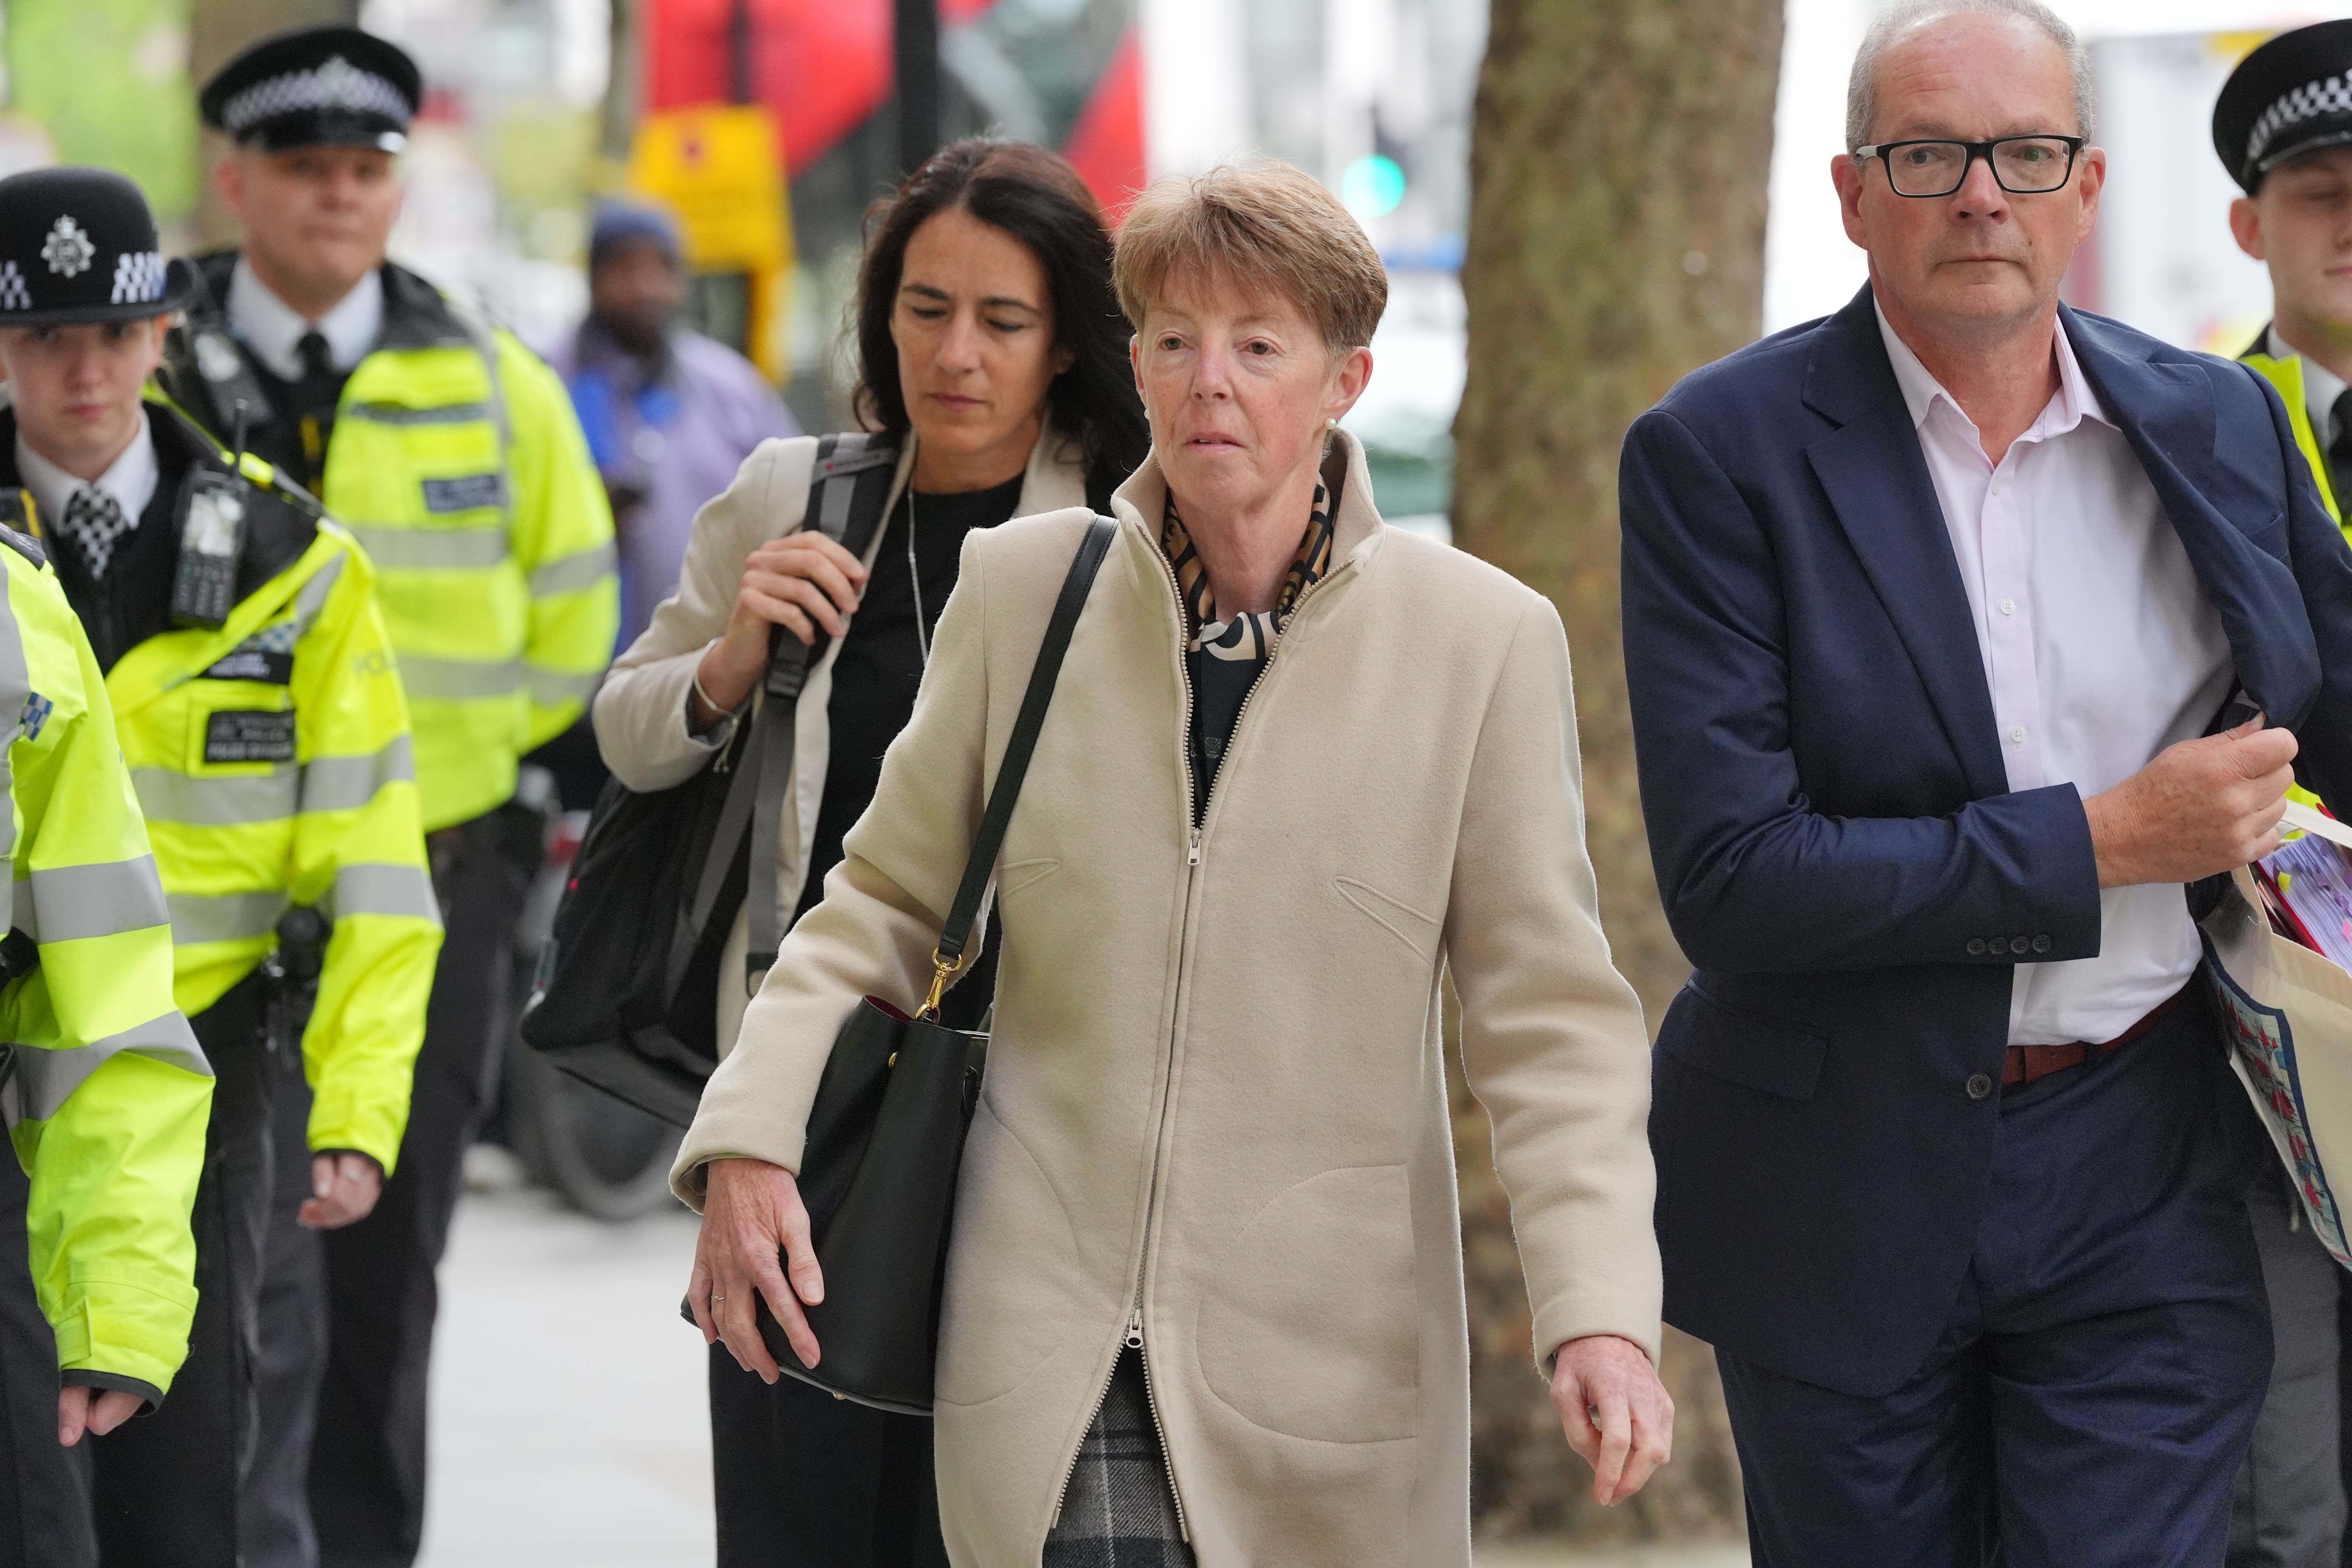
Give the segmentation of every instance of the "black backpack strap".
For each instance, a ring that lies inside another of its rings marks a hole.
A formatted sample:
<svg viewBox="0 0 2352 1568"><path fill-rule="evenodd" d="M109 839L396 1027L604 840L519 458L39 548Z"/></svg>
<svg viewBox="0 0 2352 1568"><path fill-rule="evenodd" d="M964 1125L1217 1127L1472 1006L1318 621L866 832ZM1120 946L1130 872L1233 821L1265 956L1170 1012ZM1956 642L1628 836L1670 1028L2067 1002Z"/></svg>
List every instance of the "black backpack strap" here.
<svg viewBox="0 0 2352 1568"><path fill-rule="evenodd" d="M1091 588L1119 526L1112 518L1095 515L1066 574L957 891L933 956L936 974L919 1016L934 1017L950 982L963 965L980 910L1055 689L1058 674Z"/></svg>
<svg viewBox="0 0 2352 1568"><path fill-rule="evenodd" d="M732 858L745 811L751 818L747 984L753 991L774 959L785 920L777 868L785 795L793 775L798 700L809 671L824 652L826 638L809 646L778 627L772 632L771 658L748 752L749 766L740 768L725 804L713 855ZM816 529L862 560L883 520L899 454L898 447L877 434L853 433L823 437L819 443L803 527ZM706 868L702 885L713 900L723 879L724 865ZM699 893L697 905L709 912Z"/></svg>

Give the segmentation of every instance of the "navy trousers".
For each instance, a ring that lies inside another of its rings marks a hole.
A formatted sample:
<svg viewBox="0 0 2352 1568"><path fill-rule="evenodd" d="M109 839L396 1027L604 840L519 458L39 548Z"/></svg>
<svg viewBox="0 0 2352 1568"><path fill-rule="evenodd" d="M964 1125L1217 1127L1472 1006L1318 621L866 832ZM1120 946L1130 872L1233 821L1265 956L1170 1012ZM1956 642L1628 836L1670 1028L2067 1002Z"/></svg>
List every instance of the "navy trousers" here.
<svg viewBox="0 0 2352 1568"><path fill-rule="evenodd" d="M1940 1341L1908 1383L1884 1397L1849 1396L1724 1356L1719 1359L1744 1483L1756 1568L2220 1568L2228 1544L2233 1478L2249 1445L2273 1362L2268 1307L2243 1196L2266 1153L2258 1124L2228 1068L2200 991L2146 1036L2105 1059L2004 1092L1989 1195L1974 1256Z"/></svg>

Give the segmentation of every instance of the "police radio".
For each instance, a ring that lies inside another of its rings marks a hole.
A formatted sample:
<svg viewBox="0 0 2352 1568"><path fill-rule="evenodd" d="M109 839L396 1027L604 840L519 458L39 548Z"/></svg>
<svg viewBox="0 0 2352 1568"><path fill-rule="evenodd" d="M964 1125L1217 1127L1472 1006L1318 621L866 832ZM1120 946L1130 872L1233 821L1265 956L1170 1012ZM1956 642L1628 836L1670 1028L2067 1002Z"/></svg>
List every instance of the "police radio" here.
<svg viewBox="0 0 2352 1568"><path fill-rule="evenodd" d="M224 475L198 467L191 469L180 500L178 553L171 606L173 626L215 629L224 625L234 606L236 569L245 539L247 484L240 478L247 435L247 407L241 398L235 406L234 449L230 474Z"/></svg>
<svg viewBox="0 0 2352 1568"><path fill-rule="evenodd" d="M171 616L173 626L216 629L225 624L235 605L237 566L246 534L249 487L235 477L199 468L189 472L179 502L179 547L171 603Z"/></svg>

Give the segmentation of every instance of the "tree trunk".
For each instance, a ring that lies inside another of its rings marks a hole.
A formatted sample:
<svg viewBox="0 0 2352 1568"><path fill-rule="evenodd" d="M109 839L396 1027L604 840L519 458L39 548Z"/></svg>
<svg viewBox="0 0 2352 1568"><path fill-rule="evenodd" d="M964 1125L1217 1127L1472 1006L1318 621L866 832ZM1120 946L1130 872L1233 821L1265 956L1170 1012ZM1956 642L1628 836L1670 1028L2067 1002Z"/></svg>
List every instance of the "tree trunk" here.
<svg viewBox="0 0 2352 1568"><path fill-rule="evenodd" d="M1610 943L1654 1026L1688 970L1659 908L1638 801L1620 636L1616 468L1624 429L1683 374L1753 340L1760 325L1767 178L1782 26L1780 0L1495 0L1474 125L1472 211L1464 277L1468 304L1468 379L1456 422L1455 542L1546 593L1560 610L1573 651L1590 841ZM1679 1406L1675 1460L1634 1501L1615 1511L1597 1508L1529 1365L1528 1315L1503 1198L1492 1177L1484 1116L1456 1089L1474 1351L1474 1490L1482 1527L1496 1534L1566 1531L1591 1542L1732 1533L1740 1521L1738 1479L1711 1355L1700 1342L1670 1334L1665 1377Z"/></svg>

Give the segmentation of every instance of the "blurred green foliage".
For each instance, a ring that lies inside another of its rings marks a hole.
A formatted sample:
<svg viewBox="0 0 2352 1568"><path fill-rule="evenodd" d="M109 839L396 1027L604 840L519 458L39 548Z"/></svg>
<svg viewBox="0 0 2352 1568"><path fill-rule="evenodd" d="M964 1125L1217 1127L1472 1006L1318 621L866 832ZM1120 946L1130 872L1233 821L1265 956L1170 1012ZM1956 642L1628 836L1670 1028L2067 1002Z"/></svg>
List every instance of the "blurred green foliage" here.
<svg viewBox="0 0 2352 1568"><path fill-rule="evenodd" d="M8 0L5 8L5 56L11 108L43 126L54 141L59 162L115 169L142 184L160 221L169 223L194 211L198 185L198 127L189 61L189 0Z"/></svg>

